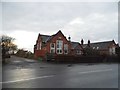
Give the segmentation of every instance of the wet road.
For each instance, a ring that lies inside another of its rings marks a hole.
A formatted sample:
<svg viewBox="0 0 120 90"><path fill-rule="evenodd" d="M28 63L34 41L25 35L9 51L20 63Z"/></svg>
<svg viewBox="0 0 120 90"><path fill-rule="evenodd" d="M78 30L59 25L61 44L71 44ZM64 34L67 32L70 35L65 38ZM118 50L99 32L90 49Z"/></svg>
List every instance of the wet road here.
<svg viewBox="0 0 120 90"><path fill-rule="evenodd" d="M91 65L85 64L74 64L70 65L66 64L60 64L50 63L40 62L32 60L15 57L13 57L10 59L10 63L4 66L3 67L3 84L2 82L3 88L118 88L118 64L95 64Z"/></svg>

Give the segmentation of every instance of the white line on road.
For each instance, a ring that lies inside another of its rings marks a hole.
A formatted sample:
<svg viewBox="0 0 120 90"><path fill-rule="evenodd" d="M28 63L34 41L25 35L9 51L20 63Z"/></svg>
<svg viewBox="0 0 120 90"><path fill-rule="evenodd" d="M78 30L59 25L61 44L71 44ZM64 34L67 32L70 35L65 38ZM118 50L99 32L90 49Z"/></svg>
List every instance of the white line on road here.
<svg viewBox="0 0 120 90"><path fill-rule="evenodd" d="M101 72L112 71L112 69L107 69L103 70L97 70L91 71L79 72L79 74L84 74L88 73Z"/></svg>
<svg viewBox="0 0 120 90"><path fill-rule="evenodd" d="M36 79L40 79L44 78L53 77L55 75L50 75L48 76L44 76L32 78L24 79L17 80L11 81L0 82L0 83L4 83L2 84L7 83L12 83L19 82L32 80Z"/></svg>
<svg viewBox="0 0 120 90"><path fill-rule="evenodd" d="M0 83L4 83L2 84L7 83L13 83L18 82L27 81L31 80L38 79L46 78L56 76L54 75L50 75L48 76L44 76L32 78L24 79L17 80L11 81L0 82ZM77 72L80 74L84 74L97 72L101 72L112 71L114 69L106 69L104 70L99 70L89 71L81 72Z"/></svg>

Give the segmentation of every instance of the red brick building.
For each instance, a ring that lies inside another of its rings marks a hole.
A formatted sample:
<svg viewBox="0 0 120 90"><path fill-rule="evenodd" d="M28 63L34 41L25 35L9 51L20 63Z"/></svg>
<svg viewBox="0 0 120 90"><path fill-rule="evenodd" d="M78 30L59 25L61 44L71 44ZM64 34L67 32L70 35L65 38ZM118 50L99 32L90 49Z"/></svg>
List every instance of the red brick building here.
<svg viewBox="0 0 120 90"><path fill-rule="evenodd" d="M89 40L88 44L82 44L82 47L85 48L89 46L90 47L95 50L100 51L98 52L102 55L116 55L116 48L120 46L117 44L116 44L114 40L112 40L110 41L98 42L94 43L90 43L90 42Z"/></svg>
<svg viewBox="0 0 120 90"><path fill-rule="evenodd" d="M34 46L34 52L35 58L41 57L45 57L46 53L51 53L55 55L82 55L82 51L83 49L79 42L71 42L69 37L69 40L66 39L66 38L60 30L57 32L57 33L50 36L51 35L45 35L39 34L35 45Z"/></svg>

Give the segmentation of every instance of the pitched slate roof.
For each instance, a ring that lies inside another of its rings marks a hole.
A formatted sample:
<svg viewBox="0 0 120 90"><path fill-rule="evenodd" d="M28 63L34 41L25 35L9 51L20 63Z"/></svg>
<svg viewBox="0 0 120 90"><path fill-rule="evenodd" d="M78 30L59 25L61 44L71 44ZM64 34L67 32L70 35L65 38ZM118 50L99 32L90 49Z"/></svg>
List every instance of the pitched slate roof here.
<svg viewBox="0 0 120 90"><path fill-rule="evenodd" d="M43 42L48 42L52 36L48 35L44 35L40 34L41 38L42 38Z"/></svg>
<svg viewBox="0 0 120 90"><path fill-rule="evenodd" d="M90 43L90 47L93 47L91 48L95 47L96 50L98 46L98 49L108 49L109 45L116 42L112 41L105 41L103 42ZM81 45L84 47L82 48L84 48L88 46L88 44Z"/></svg>
<svg viewBox="0 0 120 90"><path fill-rule="evenodd" d="M38 35L42 37L43 42L45 42L45 43L52 39L52 37L53 37L59 33L62 33L63 34L61 31L60 29L57 33L50 36L51 35L46 35L40 34ZM63 36L64 36L65 35L63 35ZM65 36L65 38L66 38L66 37Z"/></svg>
<svg viewBox="0 0 120 90"><path fill-rule="evenodd" d="M74 49L79 45L81 44L78 42L71 42L72 48Z"/></svg>

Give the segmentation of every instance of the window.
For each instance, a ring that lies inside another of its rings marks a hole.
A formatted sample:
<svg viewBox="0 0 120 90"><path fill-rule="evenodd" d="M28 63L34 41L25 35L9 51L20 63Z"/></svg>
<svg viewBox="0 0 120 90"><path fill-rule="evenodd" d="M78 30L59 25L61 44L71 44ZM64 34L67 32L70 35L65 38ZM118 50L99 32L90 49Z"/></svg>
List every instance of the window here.
<svg viewBox="0 0 120 90"><path fill-rule="evenodd" d="M39 44L37 44L37 50L39 50Z"/></svg>
<svg viewBox="0 0 120 90"><path fill-rule="evenodd" d="M41 42L37 44L37 50L41 50Z"/></svg>
<svg viewBox="0 0 120 90"><path fill-rule="evenodd" d="M55 50L53 49L51 49L50 53L55 53Z"/></svg>
<svg viewBox="0 0 120 90"><path fill-rule="evenodd" d="M115 53L115 47L111 47L110 49L109 47L109 51L110 55L114 55Z"/></svg>
<svg viewBox="0 0 120 90"><path fill-rule="evenodd" d="M95 47L92 48L95 49Z"/></svg>
<svg viewBox="0 0 120 90"><path fill-rule="evenodd" d="M50 53L55 53L55 43L51 43L50 46Z"/></svg>
<svg viewBox="0 0 120 90"><path fill-rule="evenodd" d="M51 43L51 48L55 48L55 43Z"/></svg>
<svg viewBox="0 0 120 90"><path fill-rule="evenodd" d="M39 44L39 50L41 50L41 41Z"/></svg>
<svg viewBox="0 0 120 90"><path fill-rule="evenodd" d="M97 51L99 48L100 47L97 47Z"/></svg>
<svg viewBox="0 0 120 90"><path fill-rule="evenodd" d="M112 48L109 48L109 54L112 55Z"/></svg>
<svg viewBox="0 0 120 90"><path fill-rule="evenodd" d="M76 50L76 54L81 54L81 51L80 50Z"/></svg>
<svg viewBox="0 0 120 90"><path fill-rule="evenodd" d="M57 50L57 53L59 53L59 50Z"/></svg>
<svg viewBox="0 0 120 90"><path fill-rule="evenodd" d="M56 50L57 54L62 54L63 52L62 47L63 49L63 41L61 40L57 40L56 43Z"/></svg>
<svg viewBox="0 0 120 90"><path fill-rule="evenodd" d="M115 47L112 48L112 53L115 54Z"/></svg>
<svg viewBox="0 0 120 90"><path fill-rule="evenodd" d="M64 44L64 54L68 54L68 45L66 44Z"/></svg>

